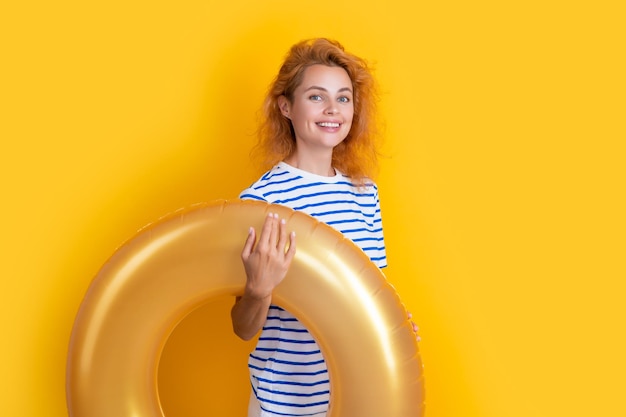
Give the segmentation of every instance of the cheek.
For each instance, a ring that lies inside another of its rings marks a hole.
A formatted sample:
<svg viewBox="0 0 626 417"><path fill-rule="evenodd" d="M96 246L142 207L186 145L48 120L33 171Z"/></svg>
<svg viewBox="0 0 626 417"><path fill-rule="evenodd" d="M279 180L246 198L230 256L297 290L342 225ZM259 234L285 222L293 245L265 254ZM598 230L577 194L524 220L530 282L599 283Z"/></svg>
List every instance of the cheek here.
<svg viewBox="0 0 626 417"><path fill-rule="evenodd" d="M354 113L355 112L351 111L346 115L346 121L347 119L348 123L352 124L352 123L354 119Z"/></svg>
<svg viewBox="0 0 626 417"><path fill-rule="evenodd" d="M354 104L347 110L347 114L349 115L350 120L352 120L354 116Z"/></svg>

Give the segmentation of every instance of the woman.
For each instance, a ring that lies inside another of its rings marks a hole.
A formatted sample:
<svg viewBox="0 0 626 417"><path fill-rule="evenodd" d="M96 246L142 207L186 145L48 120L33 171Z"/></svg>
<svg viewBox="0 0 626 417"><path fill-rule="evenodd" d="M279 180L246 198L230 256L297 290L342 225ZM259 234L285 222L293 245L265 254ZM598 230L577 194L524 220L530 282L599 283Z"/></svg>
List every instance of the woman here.
<svg viewBox="0 0 626 417"><path fill-rule="evenodd" d="M264 104L265 119L261 127L261 136L258 149L272 168L240 195L241 199L254 199L287 206L306 213L335 228L360 246L379 268L387 266L377 186L369 179L376 164L375 87L371 72L365 61L345 51L339 43L325 39L314 39L301 42L292 47L269 91ZM293 315L272 303L272 292L285 276L296 251L296 236L286 230L285 221L270 213L259 234L251 227L241 255L247 276L244 294L236 300L231 312L234 331L242 339L249 340L262 330L259 341L249 360L252 388L249 416L326 416L329 403L329 384L327 368L319 348L312 336Z"/></svg>

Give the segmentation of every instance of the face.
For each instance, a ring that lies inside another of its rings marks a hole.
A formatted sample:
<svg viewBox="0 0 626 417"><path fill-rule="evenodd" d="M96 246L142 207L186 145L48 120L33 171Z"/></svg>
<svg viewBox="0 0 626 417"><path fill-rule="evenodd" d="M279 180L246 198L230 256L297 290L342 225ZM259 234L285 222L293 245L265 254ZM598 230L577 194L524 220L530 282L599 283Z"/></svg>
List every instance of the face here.
<svg viewBox="0 0 626 417"><path fill-rule="evenodd" d="M313 152L330 151L345 139L350 130L354 112L352 83L348 74L343 68L320 65L314 65L306 68L301 84L295 89L293 98L290 102L285 96L280 98L279 105L284 116L290 119L296 136L296 146L299 153L309 151Z"/></svg>

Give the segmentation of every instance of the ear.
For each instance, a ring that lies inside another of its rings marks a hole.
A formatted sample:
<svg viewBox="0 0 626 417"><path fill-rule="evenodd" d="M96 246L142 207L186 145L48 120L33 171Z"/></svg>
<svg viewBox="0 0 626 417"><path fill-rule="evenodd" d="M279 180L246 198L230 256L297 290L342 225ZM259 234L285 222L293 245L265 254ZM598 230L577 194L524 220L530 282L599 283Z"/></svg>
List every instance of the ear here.
<svg viewBox="0 0 626 417"><path fill-rule="evenodd" d="M283 95L282 95L278 97L278 105L281 112L283 116L289 119L290 119L290 103L288 99Z"/></svg>

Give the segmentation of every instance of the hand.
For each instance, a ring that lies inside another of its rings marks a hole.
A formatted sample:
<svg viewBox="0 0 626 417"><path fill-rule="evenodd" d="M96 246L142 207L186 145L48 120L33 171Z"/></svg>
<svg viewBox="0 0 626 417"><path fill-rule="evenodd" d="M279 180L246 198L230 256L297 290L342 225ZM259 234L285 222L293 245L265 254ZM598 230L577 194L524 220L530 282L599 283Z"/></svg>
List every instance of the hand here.
<svg viewBox="0 0 626 417"><path fill-rule="evenodd" d="M411 320L412 318L412 313L407 311L407 315L409 320L411 324L416 337L416 339L419 343L421 341L421 337L419 335L419 327Z"/></svg>
<svg viewBox="0 0 626 417"><path fill-rule="evenodd" d="M290 233L288 238L285 219L280 220L277 214L270 212L265 220L258 242L256 239L256 230L251 227L241 254L247 278L245 291L245 295L254 298L261 299L271 296L274 289L285 277L296 251L296 245L295 232Z"/></svg>

